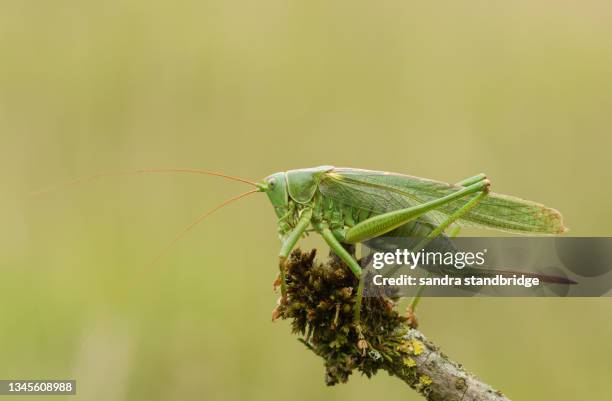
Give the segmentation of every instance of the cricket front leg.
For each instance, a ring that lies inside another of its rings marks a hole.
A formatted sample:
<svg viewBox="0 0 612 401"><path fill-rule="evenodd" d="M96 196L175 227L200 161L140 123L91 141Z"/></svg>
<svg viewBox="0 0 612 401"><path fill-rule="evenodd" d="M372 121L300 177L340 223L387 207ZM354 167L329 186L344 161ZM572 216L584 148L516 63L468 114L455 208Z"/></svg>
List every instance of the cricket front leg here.
<svg viewBox="0 0 612 401"><path fill-rule="evenodd" d="M287 293L286 286L286 261L289 255L310 224L312 216L312 209L304 209L301 214L297 224L289 234L284 239L279 254L279 277L275 280L274 285L275 289L280 283L281 291L281 302L285 302Z"/></svg>

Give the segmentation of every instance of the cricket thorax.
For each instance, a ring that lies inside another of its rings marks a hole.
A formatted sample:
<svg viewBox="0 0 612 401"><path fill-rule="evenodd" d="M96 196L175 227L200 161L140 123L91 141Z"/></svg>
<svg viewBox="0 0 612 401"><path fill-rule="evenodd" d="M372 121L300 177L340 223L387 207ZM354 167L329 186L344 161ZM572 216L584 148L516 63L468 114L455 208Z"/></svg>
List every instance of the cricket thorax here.
<svg viewBox="0 0 612 401"><path fill-rule="evenodd" d="M308 210L312 211L312 220L313 227L317 227L324 222L330 229L335 230L353 226L355 223L353 217L352 208L340 204L329 198L324 197L318 190L312 198L310 202L304 203L300 203L290 198L286 206L281 210L277 209L278 221L278 231L281 238L283 237L294 229L303 213Z"/></svg>

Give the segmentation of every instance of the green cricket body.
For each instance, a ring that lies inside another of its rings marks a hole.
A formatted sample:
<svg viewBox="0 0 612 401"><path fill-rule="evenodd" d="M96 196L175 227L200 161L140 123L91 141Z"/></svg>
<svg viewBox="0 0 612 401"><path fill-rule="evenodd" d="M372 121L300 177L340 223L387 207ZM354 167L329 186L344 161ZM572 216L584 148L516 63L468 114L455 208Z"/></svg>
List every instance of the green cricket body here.
<svg viewBox="0 0 612 401"><path fill-rule="evenodd" d="M463 186L393 173L328 166L321 166L276 173L266 177L259 188L267 194L279 220L278 227L281 240L295 227L302 212L309 209L313 211L311 223L316 232L324 225L328 225L337 240L344 243L355 243L369 236L346 238L346 230L374 216L409 208L435 200L460 190ZM457 221L460 226L470 226L526 234L559 234L566 231L559 212L537 203L506 195L489 193L481 202ZM448 215L460 208L466 202L459 199L434 209L405 224L389 224L375 234L380 235L399 228L398 236L426 236ZM366 230L372 227L365 225Z"/></svg>

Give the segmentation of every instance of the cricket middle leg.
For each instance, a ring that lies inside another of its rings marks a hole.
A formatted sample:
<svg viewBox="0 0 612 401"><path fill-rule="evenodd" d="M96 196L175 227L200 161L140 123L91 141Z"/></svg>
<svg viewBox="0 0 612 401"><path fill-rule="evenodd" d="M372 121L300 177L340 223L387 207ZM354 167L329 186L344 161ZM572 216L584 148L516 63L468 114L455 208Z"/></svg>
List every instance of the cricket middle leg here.
<svg viewBox="0 0 612 401"><path fill-rule="evenodd" d="M413 249L418 250L423 248L445 231L452 224L476 206L487 196L488 192L479 193L471 199L464 205L440 224L418 243ZM418 325L418 321L416 317L415 312L425 287L422 284L417 290L416 294L412 299L407 309L408 320L409 324L412 328L416 328ZM453 231L453 236L457 235L458 229Z"/></svg>

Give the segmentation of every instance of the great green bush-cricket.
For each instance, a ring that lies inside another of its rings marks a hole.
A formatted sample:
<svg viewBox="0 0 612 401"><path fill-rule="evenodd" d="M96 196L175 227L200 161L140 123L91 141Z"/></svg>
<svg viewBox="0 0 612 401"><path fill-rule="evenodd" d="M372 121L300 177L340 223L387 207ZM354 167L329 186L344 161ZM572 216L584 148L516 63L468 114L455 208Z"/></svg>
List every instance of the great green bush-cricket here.
<svg viewBox="0 0 612 401"><path fill-rule="evenodd" d="M560 234L566 231L561 214L556 210L537 203L506 195L490 192L490 182L483 173L453 184L395 173L328 166L320 166L276 173L256 182L211 171L194 169L143 169L121 173L148 173L169 172L192 173L218 176L252 185L255 189L230 199L201 216L176 238L170 245L210 214L231 202L257 192L266 193L278 219L278 232L281 242L279 257L279 277L277 281L281 288L282 300L286 296L285 273L286 260L302 236L307 232L314 231L322 237L334 253L343 260L357 278L361 277L362 268L353 255L344 247L383 236L423 238L415 248L421 248L437 237L447 235L447 230L465 226L486 228L516 233L547 235ZM357 301L354 315L355 323L359 322L363 283L362 278L356 292ZM105 173L88 179L118 173ZM539 276L546 282L547 276Z"/></svg>

